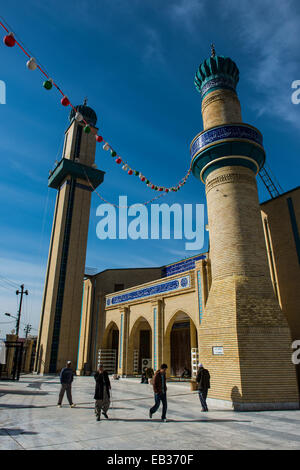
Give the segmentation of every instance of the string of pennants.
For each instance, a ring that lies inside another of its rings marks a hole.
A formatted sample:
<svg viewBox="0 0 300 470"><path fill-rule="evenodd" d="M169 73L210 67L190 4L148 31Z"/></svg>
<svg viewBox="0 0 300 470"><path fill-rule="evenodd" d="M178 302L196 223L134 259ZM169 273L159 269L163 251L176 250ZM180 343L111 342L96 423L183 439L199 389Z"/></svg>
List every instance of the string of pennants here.
<svg viewBox="0 0 300 470"><path fill-rule="evenodd" d="M61 89L52 78L51 79L43 66L35 58L30 55L22 44L20 40L17 40L16 35L7 28L0 19L0 26L8 33L4 36L3 41L6 46L11 48L18 44L19 47L27 57L26 67L31 71L38 69L44 75L45 79L43 83L44 90L51 90L54 86L61 95L61 105L65 107L70 106L74 111L76 121L84 123L84 132L88 134L93 133L97 142L102 144L104 151L109 151L116 164L122 165L122 170L131 176L132 175L139 177L140 181L145 183L150 188L155 191L162 192L164 193L158 196L159 197L170 192L177 192L186 182L191 172L191 165L185 176L179 182L176 186L168 187L160 186L153 183L139 171L132 168L130 166L115 150L110 143L105 140L102 135L99 135L95 129L91 126L88 123L73 105L67 95L65 95ZM145 204L149 203L153 200L145 202ZM6 21L1 17L6 25Z"/></svg>

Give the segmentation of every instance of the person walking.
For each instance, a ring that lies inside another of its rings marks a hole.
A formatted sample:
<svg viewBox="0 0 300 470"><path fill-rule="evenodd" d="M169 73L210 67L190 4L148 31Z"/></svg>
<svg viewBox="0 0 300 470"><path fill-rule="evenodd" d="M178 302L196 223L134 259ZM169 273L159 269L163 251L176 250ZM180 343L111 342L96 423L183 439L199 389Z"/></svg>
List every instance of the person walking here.
<svg viewBox="0 0 300 470"><path fill-rule="evenodd" d="M143 371L141 377L141 382L139 383L143 384L146 383L146 371Z"/></svg>
<svg viewBox="0 0 300 470"><path fill-rule="evenodd" d="M154 372L152 368L151 367L147 367L146 372L145 370L146 376L146 380L147 378L146 383L148 384L149 382L149 378L150 380L150 384L151 382L152 377L153 379L154 373Z"/></svg>
<svg viewBox="0 0 300 470"><path fill-rule="evenodd" d="M95 398L95 408L96 420L100 422L101 413L101 409L106 419L108 419L107 411L108 411L110 404L110 391L111 387L109 377L107 371L104 370L103 364L100 364L98 371L94 375L95 380L96 382L94 400Z"/></svg>
<svg viewBox="0 0 300 470"><path fill-rule="evenodd" d="M202 411L207 413L208 409L206 401L208 392L208 390L210 387L210 375L208 370L204 368L203 364L199 362L196 380L198 384L198 392L200 401L202 406Z"/></svg>
<svg viewBox="0 0 300 470"><path fill-rule="evenodd" d="M153 368L147 367L144 372L143 371L141 383L149 384L149 379L151 380L154 374Z"/></svg>
<svg viewBox="0 0 300 470"><path fill-rule="evenodd" d="M190 378L191 376L191 371L186 367L184 367L184 369L181 375L181 378Z"/></svg>
<svg viewBox="0 0 300 470"><path fill-rule="evenodd" d="M60 407L61 408L64 395L65 391L66 392L68 401L69 401L70 407L73 408L76 406L73 402L72 397L72 389L71 391L74 374L74 373L71 367L71 361L67 361L66 367L65 367L61 370L60 377L61 387L59 395L58 403L58 407Z"/></svg>
<svg viewBox="0 0 300 470"><path fill-rule="evenodd" d="M167 407L167 396L166 391L167 393L166 378L166 369L169 367L165 364L161 364L160 368L155 374L153 380L153 386L155 402L154 406L149 410L149 417L152 418L152 416L158 409L160 405L160 402L162 402L162 414L161 419L163 423L167 421L166 417Z"/></svg>

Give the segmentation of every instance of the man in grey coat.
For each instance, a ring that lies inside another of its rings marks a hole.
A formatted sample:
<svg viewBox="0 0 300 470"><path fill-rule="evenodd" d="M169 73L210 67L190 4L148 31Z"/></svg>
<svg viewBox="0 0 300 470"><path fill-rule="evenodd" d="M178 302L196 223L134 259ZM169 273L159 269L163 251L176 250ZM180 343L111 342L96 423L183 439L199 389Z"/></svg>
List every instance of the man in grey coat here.
<svg viewBox="0 0 300 470"><path fill-rule="evenodd" d="M72 393L71 389L73 380L74 373L71 367L71 361L68 361L65 368L62 369L60 375L61 388L60 390L58 402L58 407L61 407L65 391L69 402L71 408L77 406L73 403L72 398Z"/></svg>

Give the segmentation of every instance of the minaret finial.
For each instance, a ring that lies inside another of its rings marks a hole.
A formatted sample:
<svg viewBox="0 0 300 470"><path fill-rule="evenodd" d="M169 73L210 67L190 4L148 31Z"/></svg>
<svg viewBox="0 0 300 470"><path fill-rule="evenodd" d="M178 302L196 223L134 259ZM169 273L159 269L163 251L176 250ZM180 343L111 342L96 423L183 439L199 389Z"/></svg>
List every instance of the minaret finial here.
<svg viewBox="0 0 300 470"><path fill-rule="evenodd" d="M216 53L215 51L215 47L214 43L211 43L211 57L215 57Z"/></svg>
<svg viewBox="0 0 300 470"><path fill-rule="evenodd" d="M84 99L84 103L82 103L86 106L87 105L87 101L88 99L86 96Z"/></svg>

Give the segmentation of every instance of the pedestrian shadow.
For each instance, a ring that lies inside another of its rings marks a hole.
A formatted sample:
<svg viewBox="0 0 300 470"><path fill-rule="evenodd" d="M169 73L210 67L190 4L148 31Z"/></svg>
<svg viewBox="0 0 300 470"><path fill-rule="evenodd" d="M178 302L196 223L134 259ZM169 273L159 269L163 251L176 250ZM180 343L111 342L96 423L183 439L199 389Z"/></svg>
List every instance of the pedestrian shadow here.
<svg viewBox="0 0 300 470"><path fill-rule="evenodd" d="M94 410L95 408L95 406L79 406L83 404L76 404L76 409L83 409L87 410L90 409ZM135 410L135 408L123 407L110 407L109 410Z"/></svg>
<svg viewBox="0 0 300 470"><path fill-rule="evenodd" d="M40 390L43 383L44 382L38 382L34 383L28 383L27 387L30 388L38 389Z"/></svg>
<svg viewBox="0 0 300 470"><path fill-rule="evenodd" d="M47 395L50 393L48 392L43 391L23 390L4 390L3 393L4 394L24 395L32 396L37 395Z"/></svg>
<svg viewBox="0 0 300 470"><path fill-rule="evenodd" d="M0 428L0 435L7 435L14 436L22 434L23 435L35 435L39 433L31 431L26 431L20 428Z"/></svg>
<svg viewBox="0 0 300 470"><path fill-rule="evenodd" d="M194 422L211 423L232 422L239 422L237 423L244 422L248 423L252 421L250 420L226 419L212 419L207 418L203 419L177 419L179 420L173 419L167 419L167 423L190 423ZM132 418L110 418L109 416L109 421L115 421L136 422L153 422L158 423L162 422L161 419L137 418L136 419Z"/></svg>
<svg viewBox="0 0 300 470"><path fill-rule="evenodd" d="M61 385L61 382L59 381L51 381L51 379L39 380L31 381L33 380L23 380L21 376L21 378L19 382L21 384L29 384L28 387L34 387L38 386L35 384L43 385L41 384L52 385Z"/></svg>
<svg viewBox="0 0 300 470"><path fill-rule="evenodd" d="M113 407L113 406L108 409L110 410L135 410L135 408L123 407Z"/></svg>
<svg viewBox="0 0 300 470"><path fill-rule="evenodd" d="M0 402L0 409L5 409L3 408L12 409L21 409L42 408L40 409L44 408L57 407L57 405L27 405L9 404L1 404Z"/></svg>

